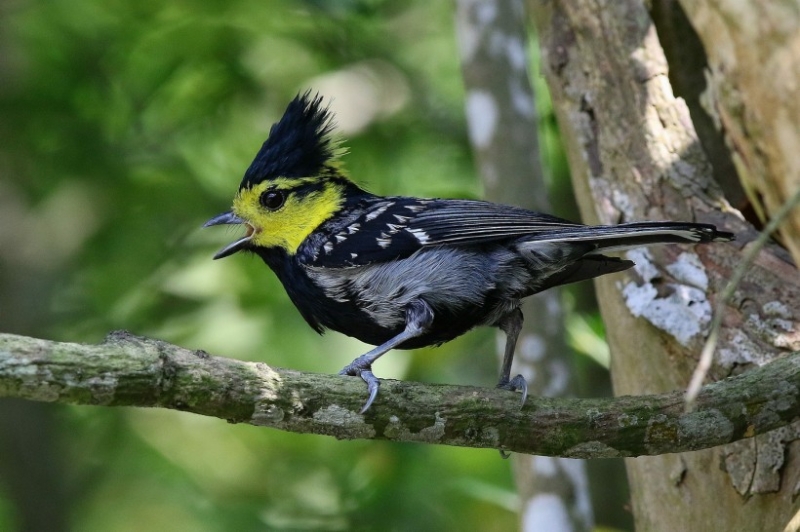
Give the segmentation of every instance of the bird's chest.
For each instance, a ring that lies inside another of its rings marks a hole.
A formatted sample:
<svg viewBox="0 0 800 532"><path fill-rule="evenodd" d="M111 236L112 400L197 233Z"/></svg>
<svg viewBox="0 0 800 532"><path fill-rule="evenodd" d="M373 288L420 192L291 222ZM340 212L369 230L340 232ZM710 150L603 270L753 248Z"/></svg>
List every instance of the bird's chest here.
<svg viewBox="0 0 800 532"><path fill-rule="evenodd" d="M412 301L423 299L434 311L434 321L428 333L414 340L414 344L402 347L416 347L449 341L478 325L490 324L501 314L516 305L516 299L508 297L498 266L503 264L498 257L456 248L432 248L420 251L406 258L388 262L337 268L310 266L301 262L270 264L282 282L290 298L309 324L317 330L328 328L375 345L382 343L402 332L405 326L405 310Z"/></svg>
<svg viewBox="0 0 800 532"><path fill-rule="evenodd" d="M325 316L326 326L360 338L359 334L352 334L367 325L371 329L382 329L381 336L397 334L405 324L404 310L419 292L397 277L391 268L383 268L369 265L340 268L303 267L309 281L321 295L331 310L339 314Z"/></svg>
<svg viewBox="0 0 800 532"><path fill-rule="evenodd" d="M489 320L503 298L494 262L482 254L454 248L435 248L420 251L406 258L389 262L335 269L306 267L306 275L332 302L346 306L376 327L393 336L405 327L405 310L414 300L423 300L434 310L434 321L428 344L445 341Z"/></svg>
<svg viewBox="0 0 800 532"><path fill-rule="evenodd" d="M351 277L354 272L339 268L313 269L289 257L282 260L262 256L280 280L288 296L308 324L318 332L330 329L357 338L362 341L376 345L384 342L402 330L404 319L402 311L389 301L385 301L380 307L384 318L376 319L375 313L369 311L373 308L365 302L364 287L352 282Z"/></svg>

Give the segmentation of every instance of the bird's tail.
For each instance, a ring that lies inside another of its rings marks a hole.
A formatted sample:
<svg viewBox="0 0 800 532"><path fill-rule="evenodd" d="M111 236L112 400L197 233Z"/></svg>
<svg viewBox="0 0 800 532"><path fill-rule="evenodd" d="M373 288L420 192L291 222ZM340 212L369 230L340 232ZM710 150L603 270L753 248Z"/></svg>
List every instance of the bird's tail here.
<svg viewBox="0 0 800 532"><path fill-rule="evenodd" d="M709 224L678 222L635 222L609 226L581 226L546 232L540 235L531 235L526 241L539 244L550 242L563 244L569 242L590 244L595 247L589 254L615 251L654 244L669 243L693 243L724 242L734 240L733 233L718 230L714 225Z"/></svg>
<svg viewBox="0 0 800 532"><path fill-rule="evenodd" d="M715 226L708 224L673 222L636 222L611 226L571 226L531 235L518 245L518 249L535 267L540 276L540 282L535 291L540 291L550 287L571 283L625 270L635 265L632 261L603 255L605 253L654 244L673 243L701 243L729 241L735 239L732 233L717 230Z"/></svg>

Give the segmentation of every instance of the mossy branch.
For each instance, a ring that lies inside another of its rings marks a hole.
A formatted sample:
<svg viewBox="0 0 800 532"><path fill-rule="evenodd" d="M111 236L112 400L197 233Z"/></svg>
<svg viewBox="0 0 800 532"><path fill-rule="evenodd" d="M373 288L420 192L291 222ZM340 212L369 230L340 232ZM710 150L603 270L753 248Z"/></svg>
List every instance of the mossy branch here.
<svg viewBox="0 0 800 532"><path fill-rule="evenodd" d="M364 416L357 413L365 398L365 387L359 378L307 373L214 356L123 332L115 332L99 345L63 343L0 333L0 397L15 397L38 401L85 405L155 407L172 409L299 433L326 434L342 439L382 439L498 449L522 453L581 458L653 455L702 449L751 437L788 424L800 416L800 352L793 353L755 370L702 387L693 412L685 413L682 392L648 396L590 399L577 399L529 397L524 409L519 407L519 396L503 390L383 380L378 400Z"/></svg>

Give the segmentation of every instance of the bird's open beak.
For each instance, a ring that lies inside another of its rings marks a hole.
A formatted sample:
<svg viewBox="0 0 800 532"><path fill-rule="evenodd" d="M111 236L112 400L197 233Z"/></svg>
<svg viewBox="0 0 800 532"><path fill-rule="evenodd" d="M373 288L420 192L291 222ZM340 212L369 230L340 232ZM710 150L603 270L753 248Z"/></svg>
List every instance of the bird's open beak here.
<svg viewBox="0 0 800 532"><path fill-rule="evenodd" d="M235 225L242 224L246 226L247 232L245 236L233 242L222 249L214 255L213 259L220 259L233 254L246 248L250 242L254 232L254 228L249 224L231 212L229 211L216 216L204 223L203 227L208 227L216 225Z"/></svg>

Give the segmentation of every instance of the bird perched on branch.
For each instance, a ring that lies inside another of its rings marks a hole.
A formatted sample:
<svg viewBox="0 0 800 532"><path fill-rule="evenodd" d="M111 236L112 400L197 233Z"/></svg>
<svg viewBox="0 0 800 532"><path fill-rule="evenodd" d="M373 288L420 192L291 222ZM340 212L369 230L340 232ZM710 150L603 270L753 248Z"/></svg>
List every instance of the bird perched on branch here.
<svg viewBox="0 0 800 532"><path fill-rule="evenodd" d="M521 391L523 404L528 388L522 375L510 376L515 346L524 320L519 305L523 298L552 287L629 269L634 262L602 255L609 251L659 243L699 243L729 241L734 236L706 224L674 222L640 222L609 226L588 226L515 207L480 201L377 196L360 188L344 174L339 159L342 151L332 137L332 116L319 97L306 92L291 101L244 175L230 210L211 219L204 225L235 224L245 226L245 235L216 253L215 260L244 250L258 255L273 270L304 319L319 333L329 328L376 346L347 365L340 373L360 377L367 383L369 396L361 412L366 411L377 397L380 382L371 370L374 362L392 348L410 349L445 343L480 325L499 327L508 335L498 387Z"/></svg>

